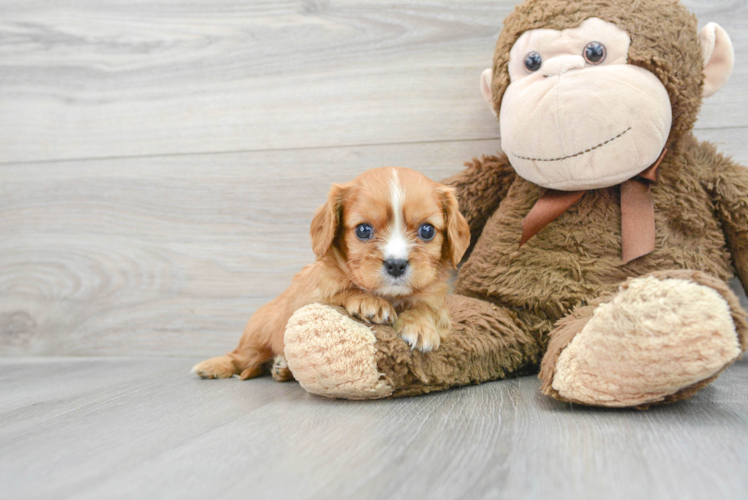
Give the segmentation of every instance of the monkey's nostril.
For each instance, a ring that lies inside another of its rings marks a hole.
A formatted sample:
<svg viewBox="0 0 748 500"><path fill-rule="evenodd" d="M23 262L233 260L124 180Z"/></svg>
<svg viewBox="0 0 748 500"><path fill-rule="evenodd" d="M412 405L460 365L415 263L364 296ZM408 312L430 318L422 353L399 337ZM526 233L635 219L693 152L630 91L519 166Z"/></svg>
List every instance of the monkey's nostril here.
<svg viewBox="0 0 748 500"><path fill-rule="evenodd" d="M388 259L384 261L384 267L388 274L394 277L398 277L402 275L407 269L408 265L408 261L404 259Z"/></svg>

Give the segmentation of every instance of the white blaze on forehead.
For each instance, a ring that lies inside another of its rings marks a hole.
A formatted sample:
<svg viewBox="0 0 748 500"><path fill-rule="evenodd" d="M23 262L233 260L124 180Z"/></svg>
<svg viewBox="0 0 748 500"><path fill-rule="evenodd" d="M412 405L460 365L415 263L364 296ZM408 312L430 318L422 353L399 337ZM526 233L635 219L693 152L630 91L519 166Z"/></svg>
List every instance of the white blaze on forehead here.
<svg viewBox="0 0 748 500"><path fill-rule="evenodd" d="M390 184L390 201L393 217L390 223L388 235L384 243L383 249L384 259L407 260L409 255L410 244L405 233L405 225L403 219L403 203L404 193L396 169L392 167L392 178Z"/></svg>

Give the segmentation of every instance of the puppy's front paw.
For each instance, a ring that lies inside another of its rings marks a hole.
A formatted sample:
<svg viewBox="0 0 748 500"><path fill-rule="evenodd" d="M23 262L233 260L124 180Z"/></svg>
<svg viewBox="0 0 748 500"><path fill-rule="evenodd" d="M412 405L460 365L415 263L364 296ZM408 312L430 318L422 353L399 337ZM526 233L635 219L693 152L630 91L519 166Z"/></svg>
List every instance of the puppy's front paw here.
<svg viewBox="0 0 748 500"><path fill-rule="evenodd" d="M397 314L394 308L389 302L382 298L371 295L356 295L348 299L345 304L345 309L354 317L366 322L378 324L393 324L397 318Z"/></svg>
<svg viewBox="0 0 748 500"><path fill-rule="evenodd" d="M428 313L424 313L415 311L405 311L399 317L394 326L395 330L412 349L416 348L423 352L427 352L436 349L440 346L441 342L447 335L449 331L447 325L442 325L443 321Z"/></svg>

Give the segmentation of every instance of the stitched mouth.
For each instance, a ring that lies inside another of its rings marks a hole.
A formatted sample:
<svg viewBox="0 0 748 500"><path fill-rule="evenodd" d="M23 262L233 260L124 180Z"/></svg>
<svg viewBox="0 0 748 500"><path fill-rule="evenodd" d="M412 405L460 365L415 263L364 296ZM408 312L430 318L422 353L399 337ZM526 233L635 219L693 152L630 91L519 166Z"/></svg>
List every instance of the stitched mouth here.
<svg viewBox="0 0 748 500"><path fill-rule="evenodd" d="M621 137L630 131L633 127L630 127L625 130L616 136L608 140L588 149L579 152L575 154L557 158L546 159L540 158L534 158L522 156L512 153L511 154L516 157L520 159L528 160L533 161L548 162L559 161L576 157L580 156L600 148L612 142Z"/></svg>

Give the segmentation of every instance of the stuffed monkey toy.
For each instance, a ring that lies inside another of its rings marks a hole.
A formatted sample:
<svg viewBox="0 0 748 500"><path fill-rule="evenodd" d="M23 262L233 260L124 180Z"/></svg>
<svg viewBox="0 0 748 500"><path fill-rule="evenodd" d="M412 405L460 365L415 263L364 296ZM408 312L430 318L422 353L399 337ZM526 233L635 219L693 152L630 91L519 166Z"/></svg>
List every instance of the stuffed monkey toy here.
<svg viewBox="0 0 748 500"><path fill-rule="evenodd" d="M448 302L454 330L440 348L427 352L412 349L388 326L362 324L335 308L315 303L297 311L287 325L285 355L295 377L308 392L328 397L368 399L414 395L540 371L543 393L563 401L596 406L640 408L690 397L738 359L748 346L747 316L726 282L735 272L744 286L748 285L748 171L718 153L712 144L697 141L691 133L702 99L715 93L729 79L734 59L730 38L713 22L698 32L695 17L673 0L625 1L527 0L508 16L496 46L493 68L482 75L481 88L500 124L503 154L469 162L464 171L444 182L455 187L462 212L471 226L472 245Z"/></svg>

